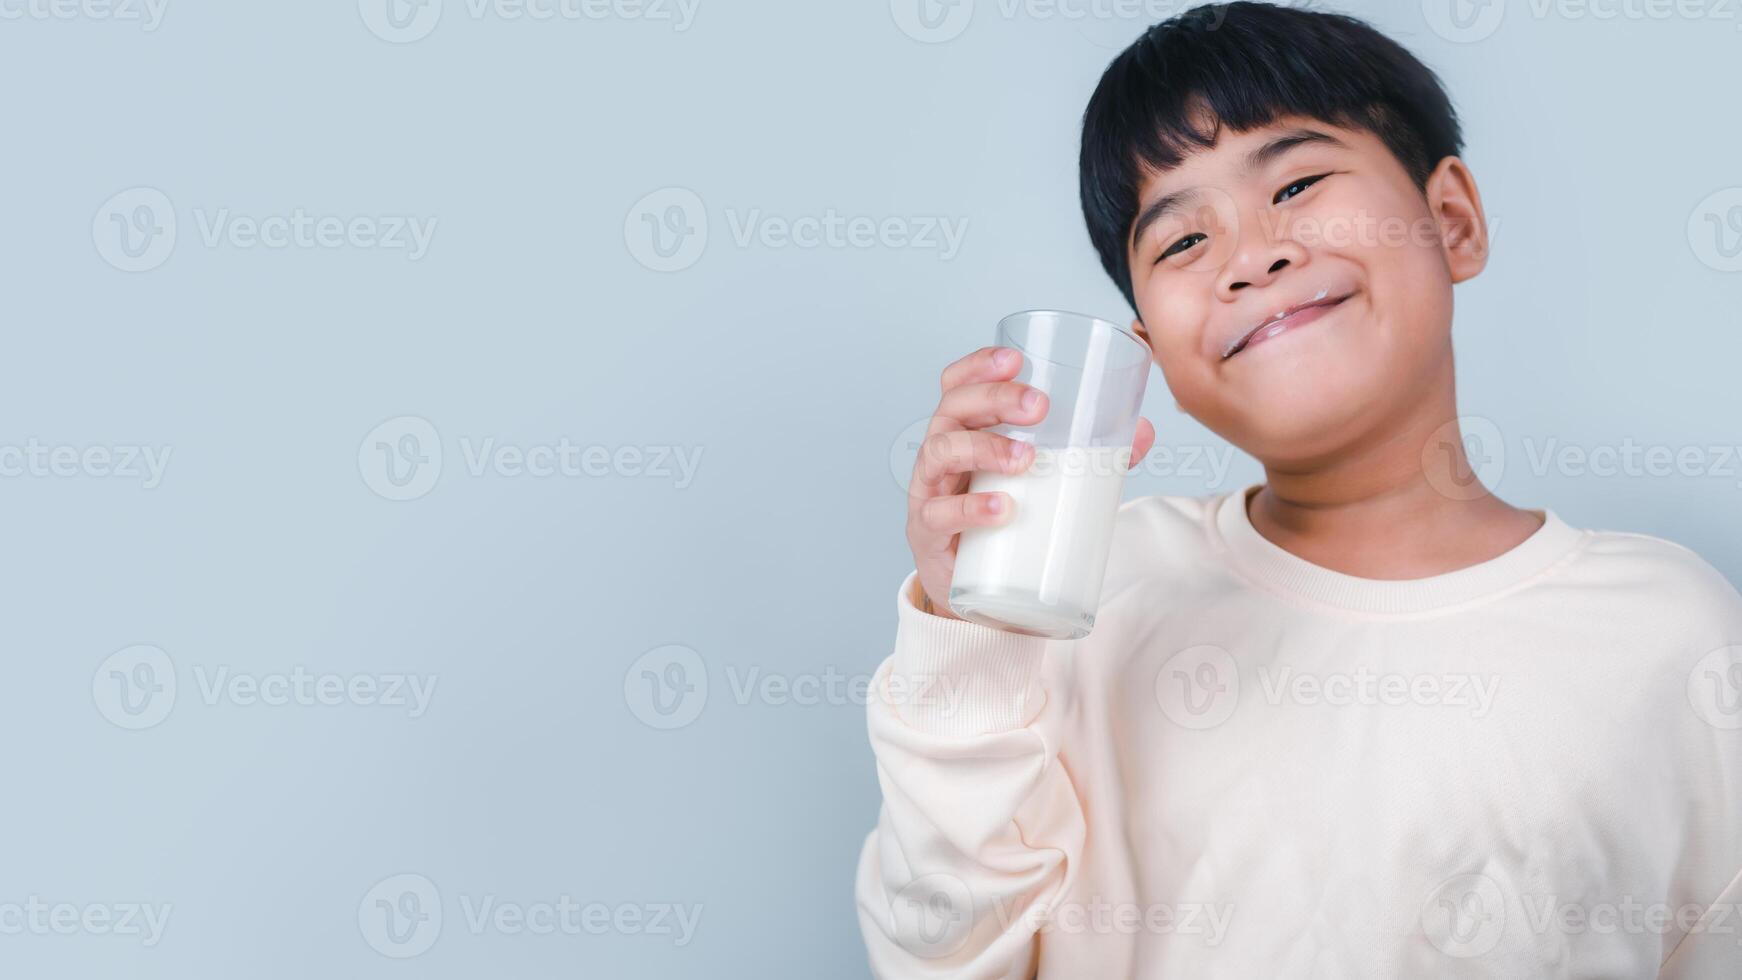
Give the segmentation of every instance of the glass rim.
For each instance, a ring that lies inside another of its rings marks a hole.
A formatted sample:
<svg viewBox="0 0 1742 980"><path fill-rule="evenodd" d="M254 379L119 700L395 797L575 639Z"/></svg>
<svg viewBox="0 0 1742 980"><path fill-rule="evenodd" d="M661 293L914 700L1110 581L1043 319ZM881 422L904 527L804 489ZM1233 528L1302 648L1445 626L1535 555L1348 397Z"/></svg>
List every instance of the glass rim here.
<svg viewBox="0 0 1742 980"><path fill-rule="evenodd" d="M1107 319L1092 315L1057 309L1027 309L1007 314L997 322L1000 329L1007 323L1018 318L1034 317L1042 315L1083 320L1104 325L1117 334L1129 340L1145 352L1147 362L1153 362L1153 350L1147 342L1133 332Z"/></svg>

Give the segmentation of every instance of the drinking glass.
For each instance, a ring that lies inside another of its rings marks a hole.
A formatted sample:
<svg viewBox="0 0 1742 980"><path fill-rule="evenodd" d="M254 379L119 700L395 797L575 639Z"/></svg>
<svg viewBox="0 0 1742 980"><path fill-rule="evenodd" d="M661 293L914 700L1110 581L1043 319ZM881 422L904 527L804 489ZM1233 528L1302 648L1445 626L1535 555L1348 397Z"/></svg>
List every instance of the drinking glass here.
<svg viewBox="0 0 1742 980"><path fill-rule="evenodd" d="M1012 516L1000 526L972 528L961 533L948 601L951 610L962 619L1014 632L1053 639L1076 639L1093 629L1151 355L1149 347L1136 335L1107 321L1086 315L1056 311L1027 311L1006 316L996 327L996 344L1019 351L1024 361L1015 379L1043 391L1048 397L1047 415L1034 426L995 425L988 430L1034 446L1033 464L1019 475L976 470L970 481L970 493L1003 491L1015 502Z"/></svg>

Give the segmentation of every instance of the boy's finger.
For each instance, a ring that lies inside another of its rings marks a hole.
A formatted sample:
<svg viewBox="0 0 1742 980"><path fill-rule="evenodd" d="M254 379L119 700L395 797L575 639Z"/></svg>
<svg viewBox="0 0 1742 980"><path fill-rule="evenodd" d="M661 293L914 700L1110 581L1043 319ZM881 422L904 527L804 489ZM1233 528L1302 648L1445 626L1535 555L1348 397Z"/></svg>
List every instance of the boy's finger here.
<svg viewBox="0 0 1742 980"><path fill-rule="evenodd" d="M916 461L915 483L933 487L946 477L976 471L1011 473L1019 472L1032 462L1032 449L1028 444L986 431L964 429L937 433L928 437L922 442Z"/></svg>
<svg viewBox="0 0 1742 980"><path fill-rule="evenodd" d="M1013 502L1008 494L999 492L948 495L932 498L920 504L914 517L920 527L932 535L952 535L968 528L1000 524L1009 518L1013 509Z"/></svg>
<svg viewBox="0 0 1742 980"><path fill-rule="evenodd" d="M951 389L971 382L1005 380L1014 376L1020 368L1022 359L1020 353L1007 347L988 346L980 349L952 363L945 368L940 379L941 390L946 393Z"/></svg>
<svg viewBox="0 0 1742 980"><path fill-rule="evenodd" d="M1048 408L1048 401L1044 393L1028 385L1012 381L970 383L946 390L941 398L936 414L953 420L967 428L979 429L998 424L1033 425L1044 418Z"/></svg>
<svg viewBox="0 0 1742 980"><path fill-rule="evenodd" d="M1133 471L1144 457L1145 458L1154 445L1156 434L1152 423L1146 418L1140 416L1137 423L1130 468Z"/></svg>

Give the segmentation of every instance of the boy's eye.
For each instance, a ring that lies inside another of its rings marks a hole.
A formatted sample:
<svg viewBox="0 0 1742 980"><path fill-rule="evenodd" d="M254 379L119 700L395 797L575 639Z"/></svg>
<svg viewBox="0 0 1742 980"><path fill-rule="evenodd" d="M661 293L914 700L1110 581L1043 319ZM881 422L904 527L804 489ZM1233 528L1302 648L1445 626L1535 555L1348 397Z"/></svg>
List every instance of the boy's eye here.
<svg viewBox="0 0 1742 980"><path fill-rule="evenodd" d="M1176 242L1164 250L1157 260L1158 263L1172 256L1180 253L1194 246L1200 241L1204 240L1206 236L1200 233L1192 233Z"/></svg>
<svg viewBox="0 0 1742 980"><path fill-rule="evenodd" d="M1330 174L1320 174L1297 180L1278 191L1272 203L1280 203L1302 192L1308 188Z"/></svg>

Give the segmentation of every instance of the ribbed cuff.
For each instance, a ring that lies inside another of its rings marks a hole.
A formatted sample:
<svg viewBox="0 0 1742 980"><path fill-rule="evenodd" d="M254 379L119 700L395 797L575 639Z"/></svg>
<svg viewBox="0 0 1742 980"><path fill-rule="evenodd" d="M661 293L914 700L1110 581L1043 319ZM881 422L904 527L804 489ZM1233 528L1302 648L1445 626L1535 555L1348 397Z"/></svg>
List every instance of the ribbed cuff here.
<svg viewBox="0 0 1742 980"><path fill-rule="evenodd" d="M1040 679L1046 645L1054 641L1012 633L979 624L925 613L911 602L918 572L909 572L897 595L898 632L889 670L885 677L883 695L900 718L910 726L933 735L964 736L1008 731L1028 725L1045 701Z"/></svg>

